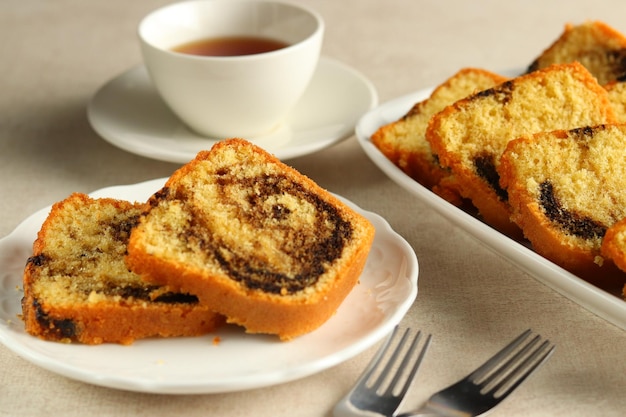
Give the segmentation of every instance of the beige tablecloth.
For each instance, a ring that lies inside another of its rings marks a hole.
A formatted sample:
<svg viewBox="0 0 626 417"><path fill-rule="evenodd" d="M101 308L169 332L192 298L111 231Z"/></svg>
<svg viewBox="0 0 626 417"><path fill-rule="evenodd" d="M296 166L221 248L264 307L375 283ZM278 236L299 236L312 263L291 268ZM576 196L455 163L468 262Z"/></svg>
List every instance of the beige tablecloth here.
<svg viewBox="0 0 626 417"><path fill-rule="evenodd" d="M493 416L621 416L626 410L626 385L625 332L557 293L492 252L391 181L365 155L353 136L334 147L287 161L325 187L382 216L411 244L420 261L419 297L401 323L433 334L434 341L404 408L414 407L435 391L461 377L522 330L530 328L552 339L558 349L544 368L494 411ZM120 150L99 137L89 125L85 109L90 98L104 82L141 62L135 28L141 17L166 1L76 0L5 0L0 7L0 238L7 235L30 214L76 191L89 192L107 186L133 183L169 175L179 165L153 160ZM562 32L564 24L598 18L626 33L626 3L619 1L565 1L305 0L325 17L327 26L323 55L343 62L361 71L377 87L380 103L437 84L463 66L475 66L497 71L524 67ZM334 403L348 390L376 350L374 346L346 362L306 378L261 389L224 394L174 396L136 393L84 384L40 368L0 345L0 416L274 416L331 416Z"/></svg>

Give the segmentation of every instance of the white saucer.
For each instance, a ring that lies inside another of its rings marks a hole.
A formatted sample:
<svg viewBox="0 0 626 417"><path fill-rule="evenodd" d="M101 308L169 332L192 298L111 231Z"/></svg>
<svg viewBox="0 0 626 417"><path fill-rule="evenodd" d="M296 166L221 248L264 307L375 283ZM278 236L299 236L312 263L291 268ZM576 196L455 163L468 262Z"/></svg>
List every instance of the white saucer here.
<svg viewBox="0 0 626 417"><path fill-rule="evenodd" d="M28 335L21 320L22 275L26 260L32 252L32 244L51 207L38 211L26 219L8 236L0 240L0 343L27 360L43 368L67 377L92 384L131 391L174 394L194 394L238 391L283 383L310 375L336 365L362 352L387 335L409 310L417 296L418 262L412 247L379 215L363 210L343 198L347 204L370 220L376 229L376 235L364 269L356 286L331 318L317 330L288 342L281 342L272 336L247 334L237 326L225 326L210 335L190 338L145 339L128 346L109 344L93 346L47 342ZM134 201L144 201L163 186L166 179L162 178L138 184L105 188L90 194L95 198L110 197Z"/></svg>
<svg viewBox="0 0 626 417"><path fill-rule="evenodd" d="M185 163L194 158L200 150L208 149L219 139L202 137L189 129L172 113L158 95L144 66L138 66L127 71L111 80L98 90L88 105L88 118L95 131L107 141L124 150L147 157L170 162ZM363 114L377 105L378 99L376 90L372 83L359 72L337 61L322 56L309 87L286 121L274 131L264 136L248 139L283 160L315 152L338 142L352 135L357 121Z"/></svg>

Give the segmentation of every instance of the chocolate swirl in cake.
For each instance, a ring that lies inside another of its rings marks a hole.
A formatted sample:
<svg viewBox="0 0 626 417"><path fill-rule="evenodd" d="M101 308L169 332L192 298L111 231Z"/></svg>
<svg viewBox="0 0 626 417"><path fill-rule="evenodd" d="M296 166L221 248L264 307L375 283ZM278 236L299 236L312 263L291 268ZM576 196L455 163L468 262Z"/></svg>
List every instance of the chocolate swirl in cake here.
<svg viewBox="0 0 626 417"><path fill-rule="evenodd" d="M200 302L225 317L227 322L245 327L247 333L276 334L282 340L289 340L318 328L337 312L339 306L357 284L366 262L375 234L375 228L366 218L305 176L256 145L242 139L233 138L220 141L172 174L159 192L153 194L137 226L132 231L128 246L127 265L147 281L197 295Z"/></svg>
<svg viewBox="0 0 626 417"><path fill-rule="evenodd" d="M495 162L496 156L487 152L483 152L474 156L472 161L477 175L485 181L493 190L501 201L508 201L508 196L507 191L501 188L499 182L500 178L496 168Z"/></svg>
<svg viewBox="0 0 626 417"><path fill-rule="evenodd" d="M478 98L493 97L499 103L505 105L511 101L513 92L515 88L514 82L509 80L510 81L506 81L499 85L479 92L474 95L474 97Z"/></svg>
<svg viewBox="0 0 626 417"><path fill-rule="evenodd" d="M559 201L554 192L554 187L550 181L546 181L540 184L540 203L546 216L552 221L560 225L560 227L568 233L584 239L602 238L605 234L608 228L588 216L584 216L572 211L565 209Z"/></svg>
<svg viewBox="0 0 626 417"><path fill-rule="evenodd" d="M143 281L140 275L130 271L125 261L131 232L136 226L145 205L109 198L93 199L82 193L74 193L67 198L53 205L33 244L33 252L26 262L23 280L22 316L28 333L46 340L95 344L110 342L128 344L139 338L158 336L192 336L206 333L221 323L222 318L200 303L197 296L175 291L171 288Z"/></svg>
<svg viewBox="0 0 626 417"><path fill-rule="evenodd" d="M74 257L62 256L57 253L49 254L45 252L29 257L26 264L41 270L38 275L55 277L57 282L66 284L66 291L88 297L92 292L96 291L106 296L165 303L198 303L198 298L192 295L164 291L160 286L148 285L128 278L129 273L122 275L117 275L113 273L109 276L105 274L98 277L102 280L95 287L93 277L97 275L103 260L112 263L116 252L106 253L99 247L90 247L89 241L75 237L75 245L81 249ZM103 245L105 240L109 239L118 245L117 250L126 247L131 230L137 223L139 216L138 210L135 215L124 216L114 219L99 220L98 225ZM68 230L68 235L76 233ZM39 312L42 307L36 306Z"/></svg>
<svg viewBox="0 0 626 417"><path fill-rule="evenodd" d="M75 321L68 319L57 319L50 317L46 311L43 308L39 300L35 299L32 304L35 312L35 318L41 327L40 330L46 338L54 340L60 340L69 339L75 341L77 334L77 327Z"/></svg>
<svg viewBox="0 0 626 417"><path fill-rule="evenodd" d="M227 274L247 287L277 294L292 294L314 285L332 262L341 257L344 246L351 240L352 226L341 217L336 208L299 184L279 173L250 176L235 175L226 168L216 171L217 192L219 204L214 205L208 213L189 205L185 206L191 219L190 226L182 237L191 245L198 245L207 257L216 261ZM237 235L246 235L245 242L237 241L228 233L224 218L228 222L238 221ZM165 187L158 195L160 199L175 199L181 201L193 201L190 196L173 196ZM224 233L207 233L207 230L222 230Z"/></svg>

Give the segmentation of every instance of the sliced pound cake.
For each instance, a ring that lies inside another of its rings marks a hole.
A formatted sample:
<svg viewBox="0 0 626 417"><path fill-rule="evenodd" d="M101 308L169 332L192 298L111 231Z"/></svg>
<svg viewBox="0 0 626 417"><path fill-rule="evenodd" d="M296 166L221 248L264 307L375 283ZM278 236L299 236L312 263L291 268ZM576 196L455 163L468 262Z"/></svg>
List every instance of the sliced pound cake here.
<svg viewBox="0 0 626 417"><path fill-rule="evenodd" d="M163 188L149 200L150 208L141 218L137 227L133 229L129 244L128 265L147 280L198 295L200 300L226 316L228 321L244 326L249 333L275 334L286 340L313 330L330 318L358 281L374 237L374 229L370 222L304 176L261 149L242 139L231 139L217 143L210 151L200 152L194 160L182 167L171 176Z"/></svg>
<svg viewBox="0 0 626 417"><path fill-rule="evenodd" d="M140 205L112 199L92 199L86 195L76 193L53 206L34 243L33 255L28 259L24 275L23 319L28 333L46 340L92 344L111 342L129 344L137 339L155 336L192 336L204 334L214 329L224 320L199 302L195 296L170 291L165 287L146 283L137 275L129 271L125 264L126 246L130 233L142 210Z"/></svg>
<svg viewBox="0 0 626 417"><path fill-rule="evenodd" d="M621 33L601 21L588 21L579 25L567 24L564 31L559 38L536 58L528 68L529 72L548 67L553 64L561 64L577 61L587 68L597 79L599 84L604 85L617 80L624 80L626 76L626 37Z"/></svg>
<svg viewBox="0 0 626 417"><path fill-rule="evenodd" d="M431 117L442 109L458 100L506 81L507 78L482 69L470 68L463 68L436 88L426 100L416 103L407 114L397 121L380 127L371 137L372 143L391 161L411 177L424 186L431 189L451 202L458 205L460 199L454 189L446 186L446 182L450 182L450 172L440 166L438 160L433 154L429 143L425 137L426 128Z"/></svg>
<svg viewBox="0 0 626 417"><path fill-rule="evenodd" d="M442 166L450 168L463 196L471 200L487 223L506 234L518 236L519 230L510 220L507 192L499 186L498 168L500 156L509 141L518 137L538 132L572 128L615 121L606 91L583 66L577 63L552 66L511 80L458 101L433 116L428 127L426 136Z"/></svg>
<svg viewBox="0 0 626 417"><path fill-rule="evenodd" d="M609 282L617 275L623 284L625 275L616 273L616 269L611 262L602 258L601 245L607 230L626 216L626 125L599 125L597 126L540 133L511 141L502 156L499 168L502 187L507 190L512 209L512 218L520 226L536 252L568 270L596 283Z"/></svg>

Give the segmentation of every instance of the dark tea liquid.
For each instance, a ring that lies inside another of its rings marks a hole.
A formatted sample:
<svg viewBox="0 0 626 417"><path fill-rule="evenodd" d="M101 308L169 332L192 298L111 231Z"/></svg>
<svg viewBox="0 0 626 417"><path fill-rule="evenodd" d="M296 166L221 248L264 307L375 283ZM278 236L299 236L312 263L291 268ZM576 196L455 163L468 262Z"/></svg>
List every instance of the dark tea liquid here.
<svg viewBox="0 0 626 417"><path fill-rule="evenodd" d="M236 56L257 54L274 51L288 46L288 44L277 40L266 38L250 36L238 36L234 37L223 37L204 39L191 42L180 45L171 49L175 52L204 56Z"/></svg>

